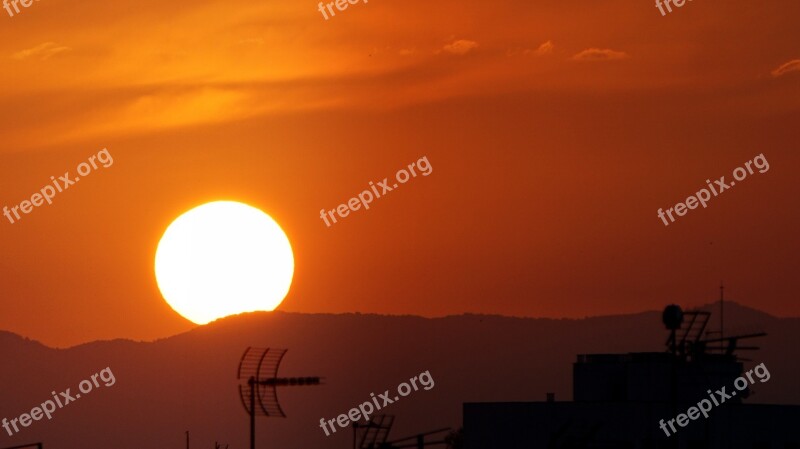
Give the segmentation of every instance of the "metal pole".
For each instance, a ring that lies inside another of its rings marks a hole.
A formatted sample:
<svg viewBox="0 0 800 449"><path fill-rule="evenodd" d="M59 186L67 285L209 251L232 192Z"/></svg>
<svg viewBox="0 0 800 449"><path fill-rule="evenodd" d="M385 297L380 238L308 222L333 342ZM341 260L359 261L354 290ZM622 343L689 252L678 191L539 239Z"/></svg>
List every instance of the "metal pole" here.
<svg viewBox="0 0 800 449"><path fill-rule="evenodd" d="M723 339L724 337L724 285L721 280L720 289L720 339L722 340L720 343L722 349L724 350L724 346L725 344Z"/></svg>
<svg viewBox="0 0 800 449"><path fill-rule="evenodd" d="M186 434L186 449L189 449L189 432L187 429Z"/></svg>
<svg viewBox="0 0 800 449"><path fill-rule="evenodd" d="M255 378L251 376L248 382L250 386L250 445L251 449L255 449L255 385Z"/></svg>

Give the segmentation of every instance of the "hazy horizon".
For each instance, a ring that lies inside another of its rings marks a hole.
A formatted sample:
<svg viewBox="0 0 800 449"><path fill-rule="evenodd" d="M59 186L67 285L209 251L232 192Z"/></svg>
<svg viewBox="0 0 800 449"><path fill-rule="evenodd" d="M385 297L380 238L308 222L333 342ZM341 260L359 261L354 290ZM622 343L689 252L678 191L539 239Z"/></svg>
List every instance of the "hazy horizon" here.
<svg viewBox="0 0 800 449"><path fill-rule="evenodd" d="M25 335L6 329L0 329L0 332L7 332L19 337L42 345L48 348L59 349L67 349L88 344L115 341L119 340L137 343L153 343L204 329L261 316L279 315L324 316L339 317L356 316L391 318L418 318L426 320L435 320L464 317L480 317L506 319L560 321L571 321L576 322L584 320L637 316L643 314L660 314L663 310L642 310L628 313L573 317L519 316L496 314L487 314L464 312L465 313L437 316L427 316L408 314L390 314L351 312L306 312L286 311L277 309L273 311L265 311L247 312L220 318L203 325L196 325L182 331L173 334L160 336L152 339L138 339L126 337L118 337L107 339L100 339L77 342L66 345L45 341L29 335ZM769 318L781 320L786 319L800 319L800 317L783 316L776 316L760 309L740 304L734 301L725 301L726 311L730 314L732 306L734 314L756 312ZM680 305L685 310L711 310L713 326L718 326L717 321L719 306L719 302L711 302L692 306ZM735 328L737 323L728 321L728 325Z"/></svg>

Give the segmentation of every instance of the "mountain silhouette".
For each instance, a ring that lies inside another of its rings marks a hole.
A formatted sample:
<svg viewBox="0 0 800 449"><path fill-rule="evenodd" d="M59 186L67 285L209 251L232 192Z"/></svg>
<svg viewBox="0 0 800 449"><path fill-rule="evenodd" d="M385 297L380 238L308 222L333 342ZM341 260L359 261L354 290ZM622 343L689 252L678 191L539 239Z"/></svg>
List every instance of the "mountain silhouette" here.
<svg viewBox="0 0 800 449"><path fill-rule="evenodd" d="M661 323L660 310L635 314L574 319L520 318L471 314L438 318L352 314L251 313L226 318L172 337L150 342L119 340L93 342L66 349L53 349L8 332L0 332L0 352L4 364L0 374L0 418L16 418L69 387L74 395L80 382L107 367L115 374L114 386L100 386L53 413L51 420L38 420L11 437L0 428L0 447L42 440L48 449L99 448L184 448L186 430L190 431L191 447L211 447L216 440L233 448L247 448L249 423L238 394L237 366L247 346L288 348L278 376L323 376L324 386L279 388L278 395L287 418L257 418L257 447L304 448L315 447L352 448L352 428L342 429L327 437L319 426L320 418L333 419L388 389L394 396L397 385L427 370L435 382L433 389L413 392L380 412L397 416L389 440L434 429L461 426L462 402L501 401L543 401L549 392L559 400L572 400L572 365L577 354L662 351L668 334ZM758 386L748 403L799 404L800 391L797 387L799 319L775 317L728 301L725 305L725 328L756 328L769 334L755 342L763 349L745 354L745 367L765 362L772 376L769 382ZM709 329L716 330L717 303L704 306L714 313Z"/></svg>

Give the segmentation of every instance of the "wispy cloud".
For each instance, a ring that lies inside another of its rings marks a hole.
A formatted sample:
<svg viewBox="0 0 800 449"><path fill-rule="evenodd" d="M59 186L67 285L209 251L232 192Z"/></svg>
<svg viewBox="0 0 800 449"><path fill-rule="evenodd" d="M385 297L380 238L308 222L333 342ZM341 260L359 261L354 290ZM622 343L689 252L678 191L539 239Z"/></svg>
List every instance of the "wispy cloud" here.
<svg viewBox="0 0 800 449"><path fill-rule="evenodd" d="M463 55L468 53L478 47L478 43L474 41L461 39L463 40L457 40L451 43L444 46L443 51L449 53L459 55Z"/></svg>
<svg viewBox="0 0 800 449"><path fill-rule="evenodd" d="M589 48L578 53L570 58L575 61L603 61L627 59L630 56L625 52L608 49Z"/></svg>
<svg viewBox="0 0 800 449"><path fill-rule="evenodd" d="M535 50L526 49L523 53L527 55L542 56L553 53L554 46L551 40L547 40L549 41L543 43Z"/></svg>
<svg viewBox="0 0 800 449"><path fill-rule="evenodd" d="M41 60L45 60L59 53L71 50L71 48L64 46L60 46L52 42L46 42L35 47L23 50L12 54L12 58L20 60L31 58L37 58Z"/></svg>
<svg viewBox="0 0 800 449"><path fill-rule="evenodd" d="M794 59L783 64L779 67L771 72L774 77L778 77L787 74L787 73L800 71L800 59Z"/></svg>

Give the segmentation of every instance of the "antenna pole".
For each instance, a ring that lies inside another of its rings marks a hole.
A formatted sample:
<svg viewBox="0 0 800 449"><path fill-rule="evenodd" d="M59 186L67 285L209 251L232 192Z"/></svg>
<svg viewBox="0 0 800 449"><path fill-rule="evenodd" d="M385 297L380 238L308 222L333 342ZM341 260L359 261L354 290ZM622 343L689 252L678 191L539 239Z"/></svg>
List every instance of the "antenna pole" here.
<svg viewBox="0 0 800 449"><path fill-rule="evenodd" d="M320 377L277 377L278 367L286 351L285 349L255 348L248 346L240 361L237 377L240 381L239 388L240 399L249 416L250 428L250 449L255 449L255 419L257 414L267 417L285 417L278 400L276 391L278 387L291 386L305 386L318 385L322 382ZM258 409L256 407L258 401Z"/></svg>
<svg viewBox="0 0 800 449"><path fill-rule="evenodd" d="M721 280L720 289L720 329L721 349L724 349L724 309L724 285Z"/></svg>
<svg viewBox="0 0 800 449"><path fill-rule="evenodd" d="M248 382L250 385L250 445L251 449L255 449L255 385L255 378L251 376Z"/></svg>
<svg viewBox="0 0 800 449"><path fill-rule="evenodd" d="M186 434L186 449L189 449L189 432L187 429Z"/></svg>

